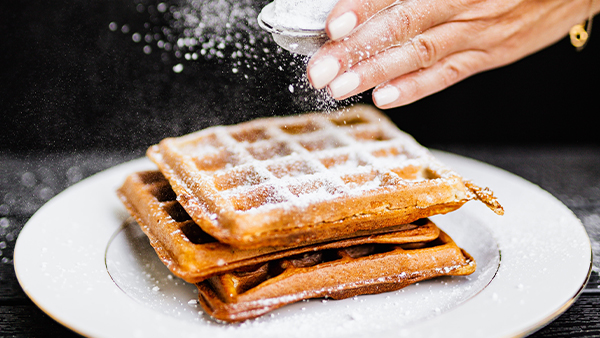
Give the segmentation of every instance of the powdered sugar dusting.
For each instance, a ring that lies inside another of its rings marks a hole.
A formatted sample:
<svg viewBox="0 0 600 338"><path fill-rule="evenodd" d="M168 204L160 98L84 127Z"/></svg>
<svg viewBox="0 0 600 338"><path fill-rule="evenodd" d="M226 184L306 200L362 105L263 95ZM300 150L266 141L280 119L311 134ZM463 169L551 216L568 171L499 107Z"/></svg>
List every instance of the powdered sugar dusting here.
<svg viewBox="0 0 600 338"><path fill-rule="evenodd" d="M339 0L321 0L317 1L311 0L275 0L273 14L270 18L272 24L279 27L283 27L291 29L321 30L325 29L325 22L328 14Z"/></svg>
<svg viewBox="0 0 600 338"><path fill-rule="evenodd" d="M172 141L174 147L179 148L179 156L186 158L199 169L199 176L210 181L215 188L214 192L202 190L205 194L218 194L225 200L232 200L234 209L238 213L261 213L279 209L306 208L325 201L362 196L366 194L379 194L392 188L428 180L433 184L443 184L457 175L434 159L427 149L419 145L414 139L387 122L380 121L382 116L369 109L357 108L348 112L333 113L329 115L315 114L308 116L255 121L232 127L213 127Z"/></svg>
<svg viewBox="0 0 600 338"><path fill-rule="evenodd" d="M339 102L333 99L325 89L317 90L313 89L306 76L306 68L309 58L301 55L291 54L278 46L273 40L272 35L259 27L257 17L263 4L250 0L171 0L153 4L138 0L132 0L136 5L136 9L140 16L137 21L142 20L147 21L142 25L138 22L109 22L108 29L120 35L125 35L135 44L139 44L144 53L150 55L159 55L164 66L175 73L185 75L188 68L195 69L195 63L213 63L224 70L224 75L235 81L248 82L250 94L257 100L263 100L254 92L264 85L272 86L277 95L284 95L293 101L298 112L311 110L330 111L355 101L361 97L356 97ZM265 73L276 78L276 82L261 83ZM293 93L290 98L285 92Z"/></svg>

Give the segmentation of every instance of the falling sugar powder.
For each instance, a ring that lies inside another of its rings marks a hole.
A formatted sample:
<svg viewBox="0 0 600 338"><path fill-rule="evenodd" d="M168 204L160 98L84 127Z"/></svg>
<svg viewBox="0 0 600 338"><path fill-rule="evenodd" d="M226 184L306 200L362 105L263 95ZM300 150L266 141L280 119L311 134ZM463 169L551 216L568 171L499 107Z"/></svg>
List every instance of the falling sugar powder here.
<svg viewBox="0 0 600 338"><path fill-rule="evenodd" d="M273 81L265 77L265 74L287 78L289 82L278 88L280 95L285 91L296 112L311 111L332 111L348 105L359 100L359 95L343 101L337 101L331 97L326 89L316 90L311 86L306 75L306 68L309 58L284 51L274 43L270 34L259 27L257 17L264 4L257 3L253 0L194 0L166 1L155 4L141 3L137 0L133 0L136 4L136 12L147 15L144 24L109 22L108 30L130 35L132 42L142 44L143 53L149 55L158 53L162 61L176 74L183 73L187 63L196 62L215 62L225 69L229 69L230 76L236 81L247 81L255 86L273 86ZM332 7L337 0L325 0L326 3L315 7ZM303 0L291 0L290 5L294 2ZM271 99L258 97L257 100Z"/></svg>
<svg viewBox="0 0 600 338"><path fill-rule="evenodd" d="M288 89L293 95L292 99L295 105L303 111L316 111L331 112L359 101L363 96L357 95L342 101L338 101L331 96L326 88L315 90L310 83L307 76L306 68L311 57L301 55L293 54L292 59L288 63L288 71L292 72L294 82L288 86Z"/></svg>
<svg viewBox="0 0 600 338"><path fill-rule="evenodd" d="M184 66L180 63L174 66L173 67L173 71L176 73L181 73L183 70Z"/></svg>
<svg viewBox="0 0 600 338"><path fill-rule="evenodd" d="M268 63L273 54L269 48L261 48L259 44L273 43L270 34L261 29L258 25L257 18L259 6L252 0L193 0L167 1L156 4L141 4L134 0L137 4L136 11L141 14L148 14L142 27L133 23L122 24L120 31L125 34L132 33L131 38L135 43L144 42L143 52L147 54L157 51L161 53L161 59L166 62L173 62L173 58L178 59L194 60L201 58L208 60L224 60L229 61L236 60L252 69L259 62ZM119 28L119 23L113 21L108 26L109 30L117 32ZM276 49L274 53L281 53L281 49Z"/></svg>

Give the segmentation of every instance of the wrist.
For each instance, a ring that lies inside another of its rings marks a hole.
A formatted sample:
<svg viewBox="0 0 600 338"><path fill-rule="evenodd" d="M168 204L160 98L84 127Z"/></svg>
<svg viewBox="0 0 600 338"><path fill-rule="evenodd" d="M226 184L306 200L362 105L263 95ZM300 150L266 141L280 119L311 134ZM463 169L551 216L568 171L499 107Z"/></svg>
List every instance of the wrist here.
<svg viewBox="0 0 600 338"><path fill-rule="evenodd" d="M591 12L592 16L594 16L598 14L600 14L600 0L591 0Z"/></svg>

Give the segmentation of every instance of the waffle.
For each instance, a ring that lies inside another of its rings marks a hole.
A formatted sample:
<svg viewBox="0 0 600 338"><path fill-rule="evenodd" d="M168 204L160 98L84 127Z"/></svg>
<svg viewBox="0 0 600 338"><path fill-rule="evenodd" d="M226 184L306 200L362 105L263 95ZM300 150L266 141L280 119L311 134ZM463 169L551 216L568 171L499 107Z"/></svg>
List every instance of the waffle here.
<svg viewBox="0 0 600 338"><path fill-rule="evenodd" d="M397 244L430 241L438 237L439 230L432 222L426 219L417 221L412 224L399 225L381 229L362 231L329 242L315 243L308 242L289 247L267 247L252 249L239 249L217 241L203 231L190 217L176 200L175 195L168 182L159 171L146 171L129 175L117 193L130 213L136 220L150 240L151 244L162 261L175 275L191 283L196 283L212 276L270 261L317 250L335 249L370 243L392 243Z"/></svg>
<svg viewBox="0 0 600 338"><path fill-rule="evenodd" d="M489 190L478 187L444 166L410 136L402 132L382 114L372 107L358 105L335 113L310 113L297 116L265 118L230 126L216 126L177 138L168 138L149 148L147 154L168 179L184 209L203 230L220 241L241 248L288 245L319 239L335 238L360 231L408 223L433 215L453 211L469 200L480 200L500 215L503 211Z"/></svg>
<svg viewBox="0 0 600 338"><path fill-rule="evenodd" d="M235 322L257 317L288 304L305 299L326 297L336 299L341 299L363 294L373 294L397 290L408 285L422 280L445 275L467 275L473 273L476 267L473 259L456 245L448 235L440 231L440 237L433 242L402 245L369 244L340 249L317 251L260 264L251 269L245 269L212 277L203 282L197 284L200 303L206 312L216 319L229 322Z"/></svg>

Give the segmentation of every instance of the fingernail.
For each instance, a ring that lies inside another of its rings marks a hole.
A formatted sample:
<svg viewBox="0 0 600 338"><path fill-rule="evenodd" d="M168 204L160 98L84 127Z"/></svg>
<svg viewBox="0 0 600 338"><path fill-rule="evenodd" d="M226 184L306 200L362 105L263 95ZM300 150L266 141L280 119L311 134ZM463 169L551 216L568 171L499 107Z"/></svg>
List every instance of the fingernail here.
<svg viewBox="0 0 600 338"><path fill-rule="evenodd" d="M329 23L328 28L329 33L332 40L336 40L345 36L349 34L355 27L357 23L357 16L352 12L346 12L337 18L333 20Z"/></svg>
<svg viewBox="0 0 600 338"><path fill-rule="evenodd" d="M336 78L329 84L329 88L331 95L335 98L344 96L354 90L359 86L360 82L360 77L355 73L351 72L347 72L342 74Z"/></svg>
<svg viewBox="0 0 600 338"><path fill-rule="evenodd" d="M330 56L318 61L309 70L309 76L312 83L315 88L319 89L324 87L336 77L339 71L340 66L336 58Z"/></svg>
<svg viewBox="0 0 600 338"><path fill-rule="evenodd" d="M393 86L388 86L378 89L373 92L373 98L377 106L383 106L391 103L395 101L399 98L400 94L399 90Z"/></svg>

